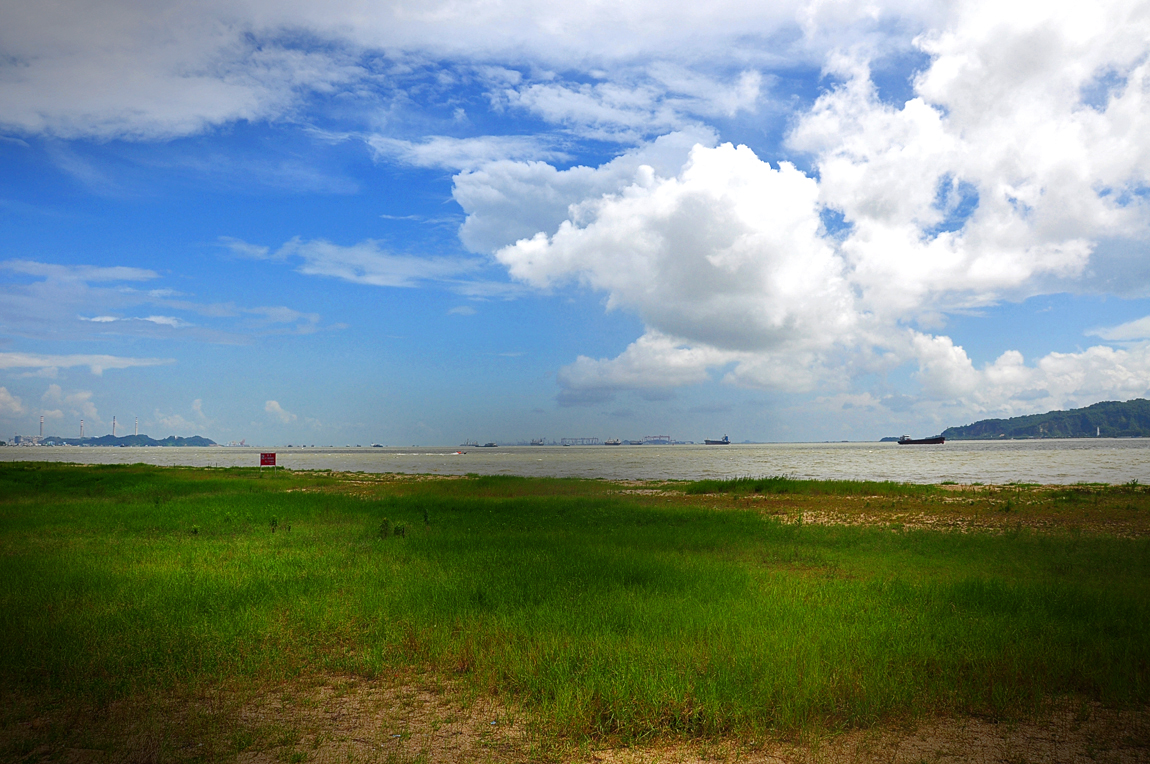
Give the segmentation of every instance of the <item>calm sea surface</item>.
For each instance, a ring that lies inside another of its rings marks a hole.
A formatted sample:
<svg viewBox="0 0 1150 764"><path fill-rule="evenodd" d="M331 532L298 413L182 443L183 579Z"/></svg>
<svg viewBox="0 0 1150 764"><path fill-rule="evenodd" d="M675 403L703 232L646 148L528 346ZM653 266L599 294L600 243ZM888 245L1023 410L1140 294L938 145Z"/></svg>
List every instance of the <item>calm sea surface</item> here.
<svg viewBox="0 0 1150 764"><path fill-rule="evenodd" d="M779 444L712 446L610 446L455 448L230 448L0 447L0 461L26 460L89 463L139 463L194 466L258 466L260 450L277 451L279 464L290 469L453 474L477 473L534 476L566 476L617 479L692 479L782 475L800 478L879 480L927 483L947 481L992 483L1023 482L1062 484L1081 482L1124 483L1133 480L1150 484L1150 438L988 442L984 441L952 441L939 446L901 446L889 443Z"/></svg>

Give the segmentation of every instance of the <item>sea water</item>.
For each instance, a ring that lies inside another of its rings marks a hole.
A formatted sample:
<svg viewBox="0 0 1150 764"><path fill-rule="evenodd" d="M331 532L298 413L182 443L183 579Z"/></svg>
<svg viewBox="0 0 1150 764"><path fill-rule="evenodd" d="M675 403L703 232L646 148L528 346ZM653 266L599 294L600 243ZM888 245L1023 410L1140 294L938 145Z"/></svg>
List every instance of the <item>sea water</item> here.
<svg viewBox="0 0 1150 764"><path fill-rule="evenodd" d="M812 479L885 480L922 483L945 482L998 484L1016 482L1049 484L1150 482L1150 439L1094 439L983 441L952 441L935 446L886 443L786 443L774 444L598 446L531 446L444 448L303 448L159 447L137 448L99 447L0 447L0 459L88 463L144 463L158 465L258 467L260 451L276 451L279 466L295 470L328 470L378 473L485 474L601 478L615 480L696 479L777 476Z"/></svg>

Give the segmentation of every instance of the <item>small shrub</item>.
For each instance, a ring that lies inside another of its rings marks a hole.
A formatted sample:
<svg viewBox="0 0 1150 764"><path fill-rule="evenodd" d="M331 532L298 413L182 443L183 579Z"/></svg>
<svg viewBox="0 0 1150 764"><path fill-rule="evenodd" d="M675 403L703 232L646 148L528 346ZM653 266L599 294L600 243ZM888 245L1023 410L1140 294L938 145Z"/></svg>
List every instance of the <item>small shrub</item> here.
<svg viewBox="0 0 1150 764"><path fill-rule="evenodd" d="M394 535L398 537L405 537L407 528L405 524L395 524L393 531Z"/></svg>
<svg viewBox="0 0 1150 764"><path fill-rule="evenodd" d="M379 538L387 538L392 533L392 522L385 516L380 523L377 530Z"/></svg>

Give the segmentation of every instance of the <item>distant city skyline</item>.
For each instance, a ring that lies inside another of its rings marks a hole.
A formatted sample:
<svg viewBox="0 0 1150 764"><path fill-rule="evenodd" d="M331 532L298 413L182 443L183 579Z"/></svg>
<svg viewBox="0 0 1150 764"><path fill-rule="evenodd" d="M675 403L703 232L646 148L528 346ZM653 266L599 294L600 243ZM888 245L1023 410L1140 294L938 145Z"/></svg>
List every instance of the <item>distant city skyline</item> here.
<svg viewBox="0 0 1150 764"><path fill-rule="evenodd" d="M1146 3L824 2L575 5L418 2L289 4L261 1L102 3L5 3L0 41L0 433L64 435L111 433L113 414L153 437L204 435L218 442L445 445L668 433L677 440L828 441L930 433L975 421L1150 396L1150 17Z"/></svg>

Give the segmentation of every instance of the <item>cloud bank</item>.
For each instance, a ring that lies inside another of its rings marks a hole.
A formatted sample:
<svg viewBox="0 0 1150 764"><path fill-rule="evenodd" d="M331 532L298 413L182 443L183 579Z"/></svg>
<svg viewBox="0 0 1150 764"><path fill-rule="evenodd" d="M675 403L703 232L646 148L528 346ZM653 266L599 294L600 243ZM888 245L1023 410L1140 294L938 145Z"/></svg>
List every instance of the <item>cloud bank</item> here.
<svg viewBox="0 0 1150 764"><path fill-rule="evenodd" d="M282 407L276 400L267 400L264 409L272 420L280 422L282 424L288 424L298 419L297 415L282 408Z"/></svg>
<svg viewBox="0 0 1150 764"><path fill-rule="evenodd" d="M152 366L174 363L174 359L121 357L109 355L81 354L61 355L49 355L14 352L0 352L0 369L55 369L87 366L93 375L102 375L105 370Z"/></svg>
<svg viewBox="0 0 1150 764"><path fill-rule="evenodd" d="M508 3L395 1L366 5L358 0L335 0L321 4L243 0L239 2L172 0L144 4L117 0L88 5L49 0L7 7L0 42L7 61L0 69L0 125L12 132L58 136L157 140L192 134L235 121L298 120L318 101L337 94L369 108L377 104L375 93L401 82L429 62L449 60L473 69L491 83L492 98L552 120L598 128L606 135L672 129L695 116L731 114L755 102L762 83L750 62L779 61L784 55L811 59L831 29L876 46L882 42L873 31L900 14L920 19L937 15L936 4L897 4L880 19L869 3L815 4L793 0L766 5L738 0L700 5L637 0L601 6L561 6L529 0ZM560 80L555 72L599 72L599 83ZM540 78L524 77L518 68L538 71ZM717 57L719 72L705 71Z"/></svg>
<svg viewBox="0 0 1150 764"><path fill-rule="evenodd" d="M913 364L924 404L1004 413L1116 397L1144 396L1150 388L1150 353L1145 342L1048 355L1029 364L1008 346L999 359L979 370L948 336L928 332L950 314L1036 295L1088 288L1092 272L1122 267L1098 251L1100 241L1124 240L1147 252L1150 175L1150 17L1144 4L1066 5L1018 10L988 3L965 3L914 42L930 63L914 77L914 97L900 105L881 100L865 51L833 51L823 70L833 84L795 121L785 145L812 164L806 173L787 162L769 163L744 146L696 144L673 161L679 143L658 167L625 158L598 167L558 171L542 163L506 162L456 176L456 198L470 215L461 232L470 247L490 247L512 276L542 290L573 282L605 294L607 308L634 311L648 332L614 359L580 358L560 373L564 401L601 401L604 392L691 384L716 374L740 386L791 391L845 390L859 377ZM1145 340L1145 319L1094 333L1109 340ZM1127 286L1150 294L1150 283L1130 284L1136 273L1126 273Z"/></svg>

